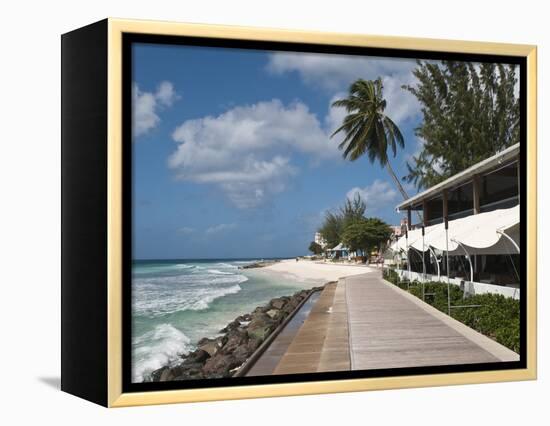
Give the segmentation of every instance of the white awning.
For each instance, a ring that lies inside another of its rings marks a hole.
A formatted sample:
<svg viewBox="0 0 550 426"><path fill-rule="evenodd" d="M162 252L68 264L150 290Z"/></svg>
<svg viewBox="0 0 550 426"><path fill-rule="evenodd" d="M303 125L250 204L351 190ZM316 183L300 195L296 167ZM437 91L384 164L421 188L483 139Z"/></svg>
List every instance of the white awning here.
<svg viewBox="0 0 550 426"><path fill-rule="evenodd" d="M344 247L342 243L339 243L338 245L328 251L346 251L349 250L345 247Z"/></svg>
<svg viewBox="0 0 550 426"><path fill-rule="evenodd" d="M470 254L514 254L518 252L515 246L507 237L501 234L506 233L519 247L519 220L519 205L508 209L501 209L453 220L448 222L448 250L450 255L457 255L466 254L465 250ZM447 251L447 241L444 223L439 223L425 228L424 243L424 250L428 250L429 246L443 251ZM421 229L416 229L409 232L408 243L404 236L391 246L394 251L406 250L407 244L417 250L423 250Z"/></svg>
<svg viewBox="0 0 550 426"><path fill-rule="evenodd" d="M415 229L408 231L408 236L406 233L401 237L394 243L389 248L395 251L407 251L407 246L411 246L420 236L421 239L421 229Z"/></svg>

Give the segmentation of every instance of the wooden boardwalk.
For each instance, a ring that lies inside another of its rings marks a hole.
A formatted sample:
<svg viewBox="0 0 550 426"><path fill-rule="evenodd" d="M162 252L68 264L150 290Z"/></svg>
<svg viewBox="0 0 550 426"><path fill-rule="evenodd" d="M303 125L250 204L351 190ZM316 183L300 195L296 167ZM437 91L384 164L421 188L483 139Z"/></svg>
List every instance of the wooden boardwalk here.
<svg viewBox="0 0 550 426"><path fill-rule="evenodd" d="M518 360L518 355L490 339L461 324L418 299L383 280L379 270L341 279L336 283L328 284L312 305L303 312L297 314L297 319L280 334L247 375L311 373L325 371L359 370L442 365L482 363Z"/></svg>
<svg viewBox="0 0 550 426"><path fill-rule="evenodd" d="M345 311L345 295L336 283L327 284L313 307L306 320L300 329L275 369L273 374L291 374L309 372L350 370L350 362L347 329L347 315Z"/></svg>
<svg viewBox="0 0 550 426"><path fill-rule="evenodd" d="M246 374L246 376L261 376L274 374L275 369L302 326L307 319L310 312L320 296L320 292L315 292L310 297L299 310L256 362Z"/></svg>
<svg viewBox="0 0 550 426"><path fill-rule="evenodd" d="M351 360L352 369L358 370L441 365L498 362L498 358L420 306L396 287L383 281L379 271L345 279L349 321Z"/></svg>

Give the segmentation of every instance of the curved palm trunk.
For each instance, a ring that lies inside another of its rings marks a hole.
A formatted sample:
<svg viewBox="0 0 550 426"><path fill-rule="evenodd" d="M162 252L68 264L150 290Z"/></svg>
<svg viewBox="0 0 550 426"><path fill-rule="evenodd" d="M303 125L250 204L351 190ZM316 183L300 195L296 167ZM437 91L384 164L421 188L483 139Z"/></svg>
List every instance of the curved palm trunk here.
<svg viewBox="0 0 550 426"><path fill-rule="evenodd" d="M403 197L404 200L407 200L409 197L407 193L400 182L392 168L388 160L386 163L386 168L388 172L392 178L397 187L397 188Z"/></svg>
<svg viewBox="0 0 550 426"><path fill-rule="evenodd" d="M392 168L389 161L386 161L386 168L388 172L392 178L399 191L403 197L404 200L407 200L409 197L407 193L400 182ZM422 217L418 211L416 211L418 217L421 223L423 221ZM410 223L409 226L411 225Z"/></svg>

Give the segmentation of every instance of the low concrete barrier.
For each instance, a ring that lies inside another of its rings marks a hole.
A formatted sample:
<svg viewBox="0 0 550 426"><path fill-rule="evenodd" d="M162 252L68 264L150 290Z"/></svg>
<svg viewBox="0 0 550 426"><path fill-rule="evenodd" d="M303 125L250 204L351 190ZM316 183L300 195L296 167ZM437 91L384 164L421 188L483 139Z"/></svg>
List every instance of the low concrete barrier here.
<svg viewBox="0 0 550 426"><path fill-rule="evenodd" d="M483 283L466 281L458 278L452 278L449 280L451 284L460 286L463 290L470 294L486 294L484 293L498 294L518 300L520 299L520 289L518 288L498 285ZM426 281L438 281L443 283L447 283L447 277L443 275L439 277L436 275L426 274ZM410 280L422 281L423 274L421 273L410 271ZM409 272L407 270L395 269L395 270L402 278L406 278Z"/></svg>

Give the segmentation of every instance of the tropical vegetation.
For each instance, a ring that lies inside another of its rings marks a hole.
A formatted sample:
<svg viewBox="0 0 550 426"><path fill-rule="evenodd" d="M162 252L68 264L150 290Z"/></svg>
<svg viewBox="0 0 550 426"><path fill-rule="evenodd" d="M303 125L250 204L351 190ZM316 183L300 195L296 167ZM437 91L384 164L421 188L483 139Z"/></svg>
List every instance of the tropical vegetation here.
<svg viewBox="0 0 550 426"><path fill-rule="evenodd" d="M504 149L520 141L520 110L518 90L517 66L491 63L477 63L453 61L417 61L417 66L413 73L417 80L416 86L402 86L415 96L420 103L423 119L414 132L421 143L419 151L407 165L408 173L404 179L415 184L418 189L430 187Z"/></svg>
<svg viewBox="0 0 550 426"><path fill-rule="evenodd" d="M321 245L314 241L312 241L309 246L309 251L311 252L315 255L319 255L323 253L323 248Z"/></svg>
<svg viewBox="0 0 550 426"><path fill-rule="evenodd" d="M366 205L357 193L353 200L347 199L342 207L336 211L328 211L321 226L318 231L327 244L327 247L332 248L341 243L342 243L351 251L361 251L367 253L371 252L373 249L378 248L390 238L392 231L390 227L385 222L378 218L372 218L365 217Z"/></svg>
<svg viewBox="0 0 550 426"><path fill-rule="evenodd" d="M354 161L366 155L371 164L378 162L381 166L386 168L399 191L405 199L409 198L400 181L397 177L389 161L388 150L395 158L398 148L404 148L404 138L399 128L390 117L385 114L387 103L383 96L383 84L381 78L374 80L359 79L350 85L347 97L333 102L332 106L344 108L347 113L341 126L334 131L332 137L341 132L344 134L344 138L337 147L343 151L343 158Z"/></svg>
<svg viewBox="0 0 550 426"><path fill-rule="evenodd" d="M361 218L348 224L344 229L342 233L342 242L350 251L361 251L369 254L374 248L379 248L380 244L388 241L392 234L391 228L384 222L378 218Z"/></svg>

